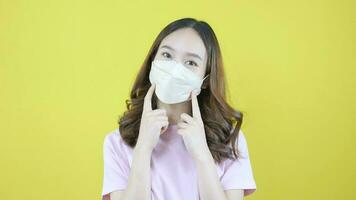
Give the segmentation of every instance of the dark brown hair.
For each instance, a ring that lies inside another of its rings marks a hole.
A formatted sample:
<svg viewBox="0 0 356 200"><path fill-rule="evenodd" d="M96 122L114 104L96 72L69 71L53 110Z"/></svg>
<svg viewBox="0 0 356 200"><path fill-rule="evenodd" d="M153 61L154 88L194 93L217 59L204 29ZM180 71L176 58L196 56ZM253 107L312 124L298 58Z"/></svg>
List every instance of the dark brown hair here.
<svg viewBox="0 0 356 200"><path fill-rule="evenodd" d="M141 118L143 108L144 98L150 86L149 75L151 67L151 63L155 57L161 41L168 35L176 30L183 28L192 28L198 33L202 40L207 51L207 59L206 74L210 74L203 84L203 88L198 96L198 100L206 135L207 143L215 162L219 163L226 158L235 159L239 158L241 155L237 147L235 147L243 119L243 113L234 109L226 102L225 79L222 57L219 44L215 34L209 24L203 21L199 21L193 18L183 18L172 22L165 27L163 29L156 38L145 59L136 78L130 93L130 99L126 100L127 109L118 121L120 133L125 143L132 147L135 146L138 138ZM157 109L157 97L153 94L152 103L152 108Z"/></svg>

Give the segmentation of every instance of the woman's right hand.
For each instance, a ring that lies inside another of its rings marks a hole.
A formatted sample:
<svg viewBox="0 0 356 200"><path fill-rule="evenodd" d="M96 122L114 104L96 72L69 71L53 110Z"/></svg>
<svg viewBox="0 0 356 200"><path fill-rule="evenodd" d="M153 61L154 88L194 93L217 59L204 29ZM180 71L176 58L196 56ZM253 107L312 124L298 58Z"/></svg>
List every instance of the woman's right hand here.
<svg viewBox="0 0 356 200"><path fill-rule="evenodd" d="M168 118L166 112L166 110L162 109L158 109L152 110L152 106L151 102L154 90L155 90L155 84L152 84L144 98L143 112L142 113L139 134L136 146L147 148L152 151L158 142L160 136L168 127Z"/></svg>

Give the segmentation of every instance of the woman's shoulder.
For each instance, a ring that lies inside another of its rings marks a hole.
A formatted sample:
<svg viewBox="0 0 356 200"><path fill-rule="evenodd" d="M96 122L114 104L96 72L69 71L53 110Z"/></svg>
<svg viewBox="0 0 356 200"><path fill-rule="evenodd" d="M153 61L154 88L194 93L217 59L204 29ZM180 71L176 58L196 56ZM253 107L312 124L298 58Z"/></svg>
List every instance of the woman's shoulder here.
<svg viewBox="0 0 356 200"><path fill-rule="evenodd" d="M110 140L116 137L120 137L121 140L120 133L120 132L119 128L114 128L116 129L108 130L110 131L106 132L105 137L104 139L106 140Z"/></svg>
<svg viewBox="0 0 356 200"><path fill-rule="evenodd" d="M119 128L114 128L116 129L111 130L105 134L104 139L104 145L103 143L104 148L105 148L117 151L124 149L130 148L123 140L121 136Z"/></svg>
<svg viewBox="0 0 356 200"><path fill-rule="evenodd" d="M247 143L246 138L244 133L240 128L238 136L238 145L242 145L239 147L244 147L244 149Z"/></svg>
<svg viewBox="0 0 356 200"><path fill-rule="evenodd" d="M123 140L122 139L120 135L120 133L119 128L115 128L115 129L109 131L105 134L104 139L104 144L108 145L109 143L113 143L119 141Z"/></svg>
<svg viewBox="0 0 356 200"><path fill-rule="evenodd" d="M240 155L239 159L237 160L229 159L225 159L221 164L222 167L228 166L235 162L240 162L240 159L249 159L249 152L247 143L246 138L244 132L240 129L238 133L238 136L235 141L235 148L239 151ZM228 145L231 147L231 144Z"/></svg>
<svg viewBox="0 0 356 200"><path fill-rule="evenodd" d="M241 128L239 130L237 139L234 141L236 146L238 146L239 150L244 150L245 147L247 143L245 135ZM233 131L234 130L230 131L233 132Z"/></svg>

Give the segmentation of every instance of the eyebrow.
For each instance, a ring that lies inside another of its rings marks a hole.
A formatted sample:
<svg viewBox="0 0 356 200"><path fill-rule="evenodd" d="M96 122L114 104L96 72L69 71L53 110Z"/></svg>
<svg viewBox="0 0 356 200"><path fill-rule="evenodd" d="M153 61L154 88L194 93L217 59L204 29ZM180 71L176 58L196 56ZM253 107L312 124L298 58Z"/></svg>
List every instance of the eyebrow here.
<svg viewBox="0 0 356 200"><path fill-rule="evenodd" d="M201 60L202 62L202 58L198 55L194 53L189 52L185 53L190 56L195 57ZM167 45L164 45L160 48L165 48L169 49L173 51L175 51L173 48Z"/></svg>

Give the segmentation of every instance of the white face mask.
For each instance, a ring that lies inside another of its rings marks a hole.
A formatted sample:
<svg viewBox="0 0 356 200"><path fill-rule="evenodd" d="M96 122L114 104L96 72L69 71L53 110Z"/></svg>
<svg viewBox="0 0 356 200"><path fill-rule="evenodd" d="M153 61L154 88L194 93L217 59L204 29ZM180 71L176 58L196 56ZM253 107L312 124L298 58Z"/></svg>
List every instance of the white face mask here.
<svg viewBox="0 0 356 200"><path fill-rule="evenodd" d="M173 104L183 102L189 100L191 92L195 90L197 91L197 95L200 94L202 84L204 80L207 76L203 79L199 77L193 72L180 63L173 60L153 60L149 77L151 84L156 84L155 92L160 101L167 104Z"/></svg>

